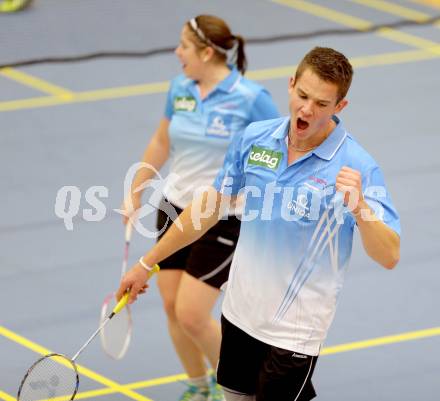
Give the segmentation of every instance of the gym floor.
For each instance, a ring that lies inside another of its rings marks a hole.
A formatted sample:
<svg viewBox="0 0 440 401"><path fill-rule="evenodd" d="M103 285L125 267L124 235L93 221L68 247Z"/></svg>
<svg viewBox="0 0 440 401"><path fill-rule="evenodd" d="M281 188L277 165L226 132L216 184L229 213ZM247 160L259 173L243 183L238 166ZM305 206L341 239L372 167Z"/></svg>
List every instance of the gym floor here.
<svg viewBox="0 0 440 401"><path fill-rule="evenodd" d="M121 205L126 170L141 156L164 111L167 82L181 70L176 57L171 53L140 59L98 59L79 63L39 64L34 66L0 69L0 176L3 189L0 197L0 400L13 401L25 370L42 354L52 351L72 356L97 327L102 300L109 291L116 289L123 255L124 234L120 216L113 210ZM440 22L394 27L369 33L323 34L299 40L247 45L249 68L247 76L267 86L282 113L287 114L287 80L306 51L317 45L330 46L345 53L354 63L355 77L348 99L350 103L340 116L349 130L381 164L392 198L402 218L402 260L393 272L380 268L366 256L356 237L351 265L336 315L313 378L319 401L435 401L440 398L440 275L438 267L440 241L439 193L440 161L438 123L440 101ZM136 7L124 5L125 19L132 15L135 22L146 24L145 37L137 38L145 47L149 47L149 33L159 46L175 46L183 23L192 16L203 13L217 14L230 23L235 32L252 37L348 28L360 30L402 19L421 22L440 14L440 1L324 0L199 1L196 0L151 2L137 14ZM92 343L77 361L82 368L78 399L175 401L184 388L182 370L166 330L166 320L155 283L134 307L134 334L128 353L120 362L111 360L101 350L99 339ZM101 27L97 2L36 0L30 9L13 15L0 16L0 53L8 60L37 57L43 51L61 55L63 40L72 39L73 28L97 35L75 38L85 46L106 35L114 35L119 45L117 28L113 33L111 24ZM54 211L57 192L63 186L76 186L82 198L70 231ZM98 221L89 221L82 213L91 207L85 198L87 190L98 185L108 189L108 197L102 199L106 212ZM153 244L153 240L135 233L130 251L131 264ZM116 2L111 1L102 17L106 21L117 21ZM154 212L144 220L144 226L153 225ZM96 19L83 16L89 7ZM130 389L137 393L123 394L120 389ZM111 47L113 36L104 37Z"/></svg>

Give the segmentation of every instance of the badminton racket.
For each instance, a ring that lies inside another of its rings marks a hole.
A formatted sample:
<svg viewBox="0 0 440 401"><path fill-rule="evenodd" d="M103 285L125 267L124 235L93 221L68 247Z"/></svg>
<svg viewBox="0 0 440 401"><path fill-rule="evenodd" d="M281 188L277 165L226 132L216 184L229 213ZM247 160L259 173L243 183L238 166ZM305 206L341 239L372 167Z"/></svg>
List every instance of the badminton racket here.
<svg viewBox="0 0 440 401"><path fill-rule="evenodd" d="M49 401L57 399L60 397L70 400L74 399L78 390L79 384L79 379L78 370L75 361L84 350L109 322L123 310L128 301L129 293L127 292L121 299L115 307L98 328L71 359L63 354L51 353L46 355L39 359L29 368L20 384L17 396L17 401L35 401L42 400ZM150 278L155 272L159 271L159 266L155 265L149 275Z"/></svg>
<svg viewBox="0 0 440 401"><path fill-rule="evenodd" d="M116 360L123 358L127 351L131 340L132 330L132 318L130 306L128 305L112 320L111 324L105 326L100 332L101 345L105 353L112 358ZM123 277L127 269L129 247L132 233L132 224L127 221L125 232L125 243L121 274L121 278ZM110 293L105 298L101 308L100 321L100 326L108 315L111 310L115 307L115 293Z"/></svg>

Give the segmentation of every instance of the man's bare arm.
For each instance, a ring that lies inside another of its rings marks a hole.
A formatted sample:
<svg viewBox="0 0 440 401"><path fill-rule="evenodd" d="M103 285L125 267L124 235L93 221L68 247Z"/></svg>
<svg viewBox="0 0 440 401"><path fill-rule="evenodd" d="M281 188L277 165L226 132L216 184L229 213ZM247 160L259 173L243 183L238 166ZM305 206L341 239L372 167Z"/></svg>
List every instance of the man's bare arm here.
<svg viewBox="0 0 440 401"><path fill-rule="evenodd" d="M142 258L143 263L148 266L153 266L188 245L194 242L206 233L209 229L215 225L224 214L225 210L224 205L228 205L230 198L218 193L212 186L209 191L205 192L199 199L195 199L179 216L178 220L176 220L157 244L148 252ZM139 261L131 269L123 278L116 296L118 301L128 289L130 293L129 303L133 303L137 298L138 293L143 289L148 278L148 272Z"/></svg>

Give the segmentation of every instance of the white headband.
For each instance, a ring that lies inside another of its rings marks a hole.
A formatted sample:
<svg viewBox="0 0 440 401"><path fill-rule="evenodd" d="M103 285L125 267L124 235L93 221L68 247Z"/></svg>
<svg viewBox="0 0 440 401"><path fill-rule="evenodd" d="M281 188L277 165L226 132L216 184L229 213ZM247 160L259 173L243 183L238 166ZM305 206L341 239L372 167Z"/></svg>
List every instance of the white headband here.
<svg viewBox="0 0 440 401"><path fill-rule="evenodd" d="M208 45L213 48L217 51L222 54L227 55L227 50L213 43L210 39L206 37L202 30L199 28L195 18L192 18L189 22L191 27L197 35L201 41L205 42Z"/></svg>

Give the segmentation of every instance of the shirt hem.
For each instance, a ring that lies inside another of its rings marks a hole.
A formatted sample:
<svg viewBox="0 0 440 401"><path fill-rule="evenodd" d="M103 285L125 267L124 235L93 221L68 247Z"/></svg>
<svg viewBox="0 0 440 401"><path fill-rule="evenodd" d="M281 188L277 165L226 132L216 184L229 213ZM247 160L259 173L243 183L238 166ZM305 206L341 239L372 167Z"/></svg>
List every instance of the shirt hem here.
<svg viewBox="0 0 440 401"><path fill-rule="evenodd" d="M304 354L311 356L318 356L322 345L322 343L315 341L316 345L304 346L304 344L299 345L295 345L295 341L289 341L289 344L285 344L287 343L282 341L277 341L272 338L267 337L258 333L251 329L245 326L239 322L226 311L222 310L224 317L231 323L250 336L268 345L287 350Z"/></svg>

